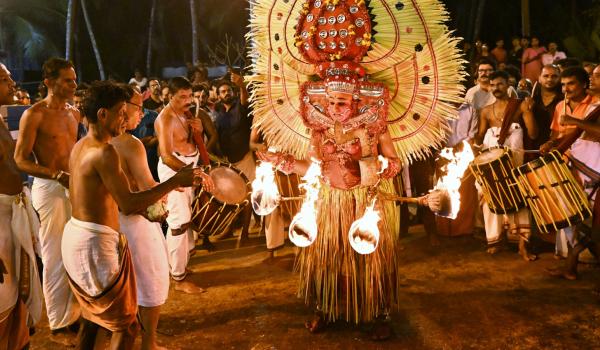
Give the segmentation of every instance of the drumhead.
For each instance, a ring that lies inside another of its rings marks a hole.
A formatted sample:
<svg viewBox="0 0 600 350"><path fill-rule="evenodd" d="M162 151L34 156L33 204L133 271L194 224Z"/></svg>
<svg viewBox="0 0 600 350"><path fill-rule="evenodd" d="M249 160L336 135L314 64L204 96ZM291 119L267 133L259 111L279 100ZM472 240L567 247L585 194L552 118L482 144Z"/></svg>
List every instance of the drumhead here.
<svg viewBox="0 0 600 350"><path fill-rule="evenodd" d="M215 185L215 189L211 194L220 202L228 204L240 204L247 198L248 192L247 184L244 177L235 170L229 167L223 166L218 166L210 169L209 174Z"/></svg>
<svg viewBox="0 0 600 350"><path fill-rule="evenodd" d="M474 165L475 164L483 164L491 162L501 157L507 151L503 148L490 148L485 150L473 160Z"/></svg>

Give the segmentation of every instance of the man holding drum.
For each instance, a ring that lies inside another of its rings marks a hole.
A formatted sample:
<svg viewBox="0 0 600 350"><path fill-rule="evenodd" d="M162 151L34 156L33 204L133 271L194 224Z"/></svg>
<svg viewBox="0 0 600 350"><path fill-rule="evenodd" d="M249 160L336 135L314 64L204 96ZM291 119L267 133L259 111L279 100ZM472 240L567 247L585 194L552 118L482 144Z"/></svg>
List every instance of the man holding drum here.
<svg viewBox="0 0 600 350"><path fill-rule="evenodd" d="M481 112L479 130L475 141L485 149L500 146L507 147L512 151L513 163L517 166L523 163L523 130L521 124L522 120L530 139L537 138L537 128L531 109L531 99L523 101L509 98L508 91L508 74L501 71L490 74L490 90L496 99L494 103L483 108ZM505 220L509 222L511 234L519 236L519 253L527 261L535 260L536 256L528 253L526 244L531 234L529 216L527 209L523 208L514 213L508 214L496 214L491 211L487 203L483 203L483 211L486 234L489 247L488 253L493 254L499 251L499 245L503 239L503 229Z"/></svg>
<svg viewBox="0 0 600 350"><path fill-rule="evenodd" d="M545 152L560 145L561 138L570 135L578 129L583 130L583 134L572 144L566 154L571 161L572 170L588 195L590 206L594 208L594 213L591 224L591 235L589 229L589 219L576 226L568 227L562 230L566 237L571 248L568 253L566 269L553 269L549 271L552 275L571 280L577 279L577 267L579 254L588 248L597 256L600 251L597 234L599 228L598 221L600 217L597 212L600 208L595 202L597 188L600 181L600 160L598 156L600 152L600 126L597 120L584 120L600 105L597 97L587 94L586 90L590 85L590 91L597 91L600 84L600 70L597 66L590 77L582 67L570 67L561 72L561 84L566 100L561 102L556 107L551 127L552 131L552 139L541 147L541 151Z"/></svg>
<svg viewBox="0 0 600 350"><path fill-rule="evenodd" d="M165 182L188 164L197 164L201 158L208 162L208 154L201 140L194 139L194 133L202 133L202 123L200 119L192 118L189 109L192 103L192 85L185 77L174 77L169 83L171 98L169 102L156 119L155 128L159 142L159 161L157 169L161 183ZM186 279L190 251L196 246L191 226L192 210L191 206L194 198L194 191L191 187L170 192L167 199L167 209L169 213L167 220L169 227L166 238L167 242L171 277L175 280L175 289L188 293L201 293L205 291ZM203 177L206 184L205 190L211 191L213 186L209 176L204 173Z"/></svg>

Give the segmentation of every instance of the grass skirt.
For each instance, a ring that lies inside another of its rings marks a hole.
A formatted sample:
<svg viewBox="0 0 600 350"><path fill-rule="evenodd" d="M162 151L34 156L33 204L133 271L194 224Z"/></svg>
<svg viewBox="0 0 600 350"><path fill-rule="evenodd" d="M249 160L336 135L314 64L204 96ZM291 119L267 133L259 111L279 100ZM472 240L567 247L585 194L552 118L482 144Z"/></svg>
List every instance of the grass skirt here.
<svg viewBox="0 0 600 350"><path fill-rule="evenodd" d="M368 203L366 186L348 190L336 189L322 183L319 197L317 222L319 231L315 242L310 246L302 249L297 259L295 268L300 274L299 296L304 298L307 304L315 302L321 309L328 321L334 321L342 318L351 323L370 322L376 317L390 311L391 306L397 305L399 289L397 274L398 236L400 216L398 208L393 201L378 200L376 207L380 214L381 219L379 223L380 237L378 246L374 252L368 255L357 254L350 245L348 235L350 227L354 221L362 216ZM381 181L380 190L390 193L395 193L392 181Z"/></svg>

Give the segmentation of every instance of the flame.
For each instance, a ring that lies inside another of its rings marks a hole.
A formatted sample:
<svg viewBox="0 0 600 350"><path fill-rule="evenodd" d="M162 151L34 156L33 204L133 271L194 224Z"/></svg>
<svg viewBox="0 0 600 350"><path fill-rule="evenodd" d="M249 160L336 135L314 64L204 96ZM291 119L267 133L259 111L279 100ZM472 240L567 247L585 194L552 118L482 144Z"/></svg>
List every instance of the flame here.
<svg viewBox="0 0 600 350"><path fill-rule="evenodd" d="M381 168L377 173L377 174L381 174L387 169L389 165L389 161L387 158L380 155L377 157L381 164Z"/></svg>
<svg viewBox="0 0 600 350"><path fill-rule="evenodd" d="M465 171L468 167L470 162L474 159L474 155L468 142L463 141L463 150L455 154L451 148L445 148L440 151L440 156L450 161L442 170L447 172L446 175L439 179L433 191L439 191L442 193L446 192L449 197L450 207L445 212L435 213L441 216L445 216L451 219L455 219L460 208L460 198L459 189L461 185L461 180Z"/></svg>
<svg viewBox="0 0 600 350"><path fill-rule="evenodd" d="M299 212L294 217L289 227L289 238L292 243L299 247L306 247L312 244L316 239L318 233L317 226L317 212L316 207L320 186L321 169L318 161L313 159L311 164L306 173L302 179L304 182L299 186L306 191L306 195Z"/></svg>
<svg viewBox="0 0 600 350"><path fill-rule="evenodd" d="M369 207L367 207L362 217L355 221L353 223L350 228L348 236L350 244L354 250L360 254L370 254L377 248L379 240L380 234L378 226L378 223L380 219L379 213L374 208L376 199L374 199Z"/></svg>
<svg viewBox="0 0 600 350"><path fill-rule="evenodd" d="M256 175L255 179L252 183L252 188L251 201L253 209L255 213L262 216L267 215L274 211L279 204L281 197L276 184L273 164L269 162L261 162L259 166L256 169Z"/></svg>

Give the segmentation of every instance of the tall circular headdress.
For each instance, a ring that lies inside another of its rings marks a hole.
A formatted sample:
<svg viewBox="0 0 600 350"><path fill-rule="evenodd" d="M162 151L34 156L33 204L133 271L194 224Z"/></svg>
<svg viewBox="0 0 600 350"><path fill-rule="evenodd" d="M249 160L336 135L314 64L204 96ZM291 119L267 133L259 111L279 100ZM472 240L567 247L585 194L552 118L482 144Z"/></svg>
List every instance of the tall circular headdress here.
<svg viewBox="0 0 600 350"><path fill-rule="evenodd" d="M307 89L313 89L315 97L321 87L349 90L355 88L359 99L369 99L385 103L388 125L397 153L405 162L428 155L431 146L440 146L448 129L446 120L455 118L456 110L451 103L460 101L464 89L461 82L465 74L462 68L463 61L457 48L458 38L453 37L444 23L449 17L439 0L418 0L408 1L386 0L250 0L251 8L250 30L246 37L251 44L252 73L248 78L252 85L251 97L254 116L253 127L259 128L270 145L301 158L306 156L311 132L303 123L304 104L308 102Z"/></svg>

